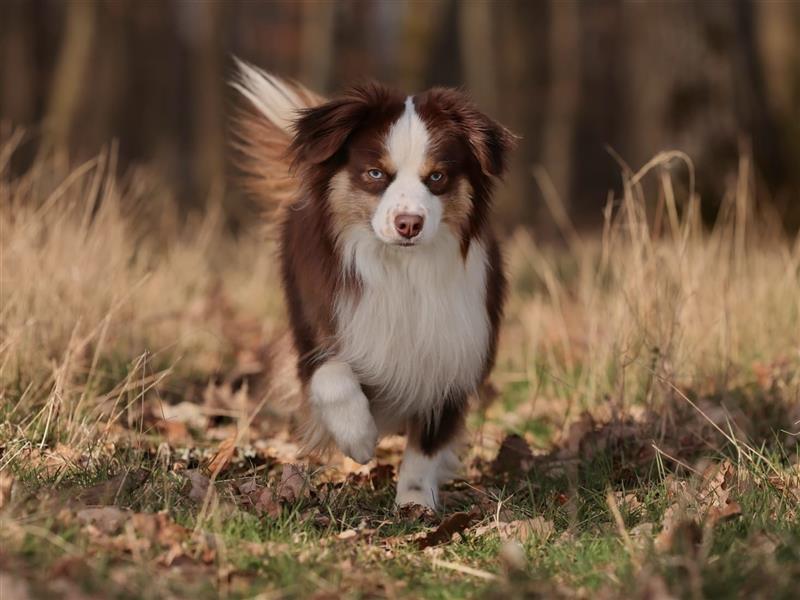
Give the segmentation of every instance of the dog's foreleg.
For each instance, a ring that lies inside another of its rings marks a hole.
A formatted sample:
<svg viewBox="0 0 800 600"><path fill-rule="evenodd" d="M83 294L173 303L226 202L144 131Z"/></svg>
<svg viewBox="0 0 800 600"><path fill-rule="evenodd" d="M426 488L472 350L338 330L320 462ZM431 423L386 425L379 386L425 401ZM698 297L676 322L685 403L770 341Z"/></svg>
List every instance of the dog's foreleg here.
<svg viewBox="0 0 800 600"><path fill-rule="evenodd" d="M315 371L310 381L310 400L315 413L343 453L362 464L369 462L374 456L378 437L378 431L373 417L370 411L369 402L350 366L343 362L329 359Z"/></svg>
<svg viewBox="0 0 800 600"><path fill-rule="evenodd" d="M407 444L398 476L397 493L395 502L398 507L410 503L419 504L434 509L439 505L439 485L454 476L459 465L456 449L459 434L463 426L466 409L465 398L459 398L448 401L438 419L416 418L409 423Z"/></svg>

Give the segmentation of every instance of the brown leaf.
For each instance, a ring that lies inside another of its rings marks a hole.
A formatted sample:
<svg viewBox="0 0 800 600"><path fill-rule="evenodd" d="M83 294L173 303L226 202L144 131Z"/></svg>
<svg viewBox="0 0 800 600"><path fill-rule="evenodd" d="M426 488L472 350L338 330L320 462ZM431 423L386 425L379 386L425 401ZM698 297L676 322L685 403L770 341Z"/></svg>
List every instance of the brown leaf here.
<svg viewBox="0 0 800 600"><path fill-rule="evenodd" d="M121 529L123 524L130 516L130 511L123 510L113 506L102 506L104 507L86 508L78 511L76 515L79 521L85 525L92 525L107 535L112 535Z"/></svg>
<svg viewBox="0 0 800 600"><path fill-rule="evenodd" d="M132 493L141 487L149 478L150 472L145 469L140 468L130 471L126 471L106 481L82 490L77 493L76 499L85 504L92 505L114 505L122 498Z"/></svg>
<svg viewBox="0 0 800 600"><path fill-rule="evenodd" d="M313 488L306 474L302 468L294 464L284 464L278 491L278 497L283 501L287 503L292 504L303 498L308 498L312 492Z"/></svg>
<svg viewBox="0 0 800 600"><path fill-rule="evenodd" d="M264 514L264 513L273 518L280 516L281 510L281 505L273 490L265 487L258 496L254 504L255 510L260 514Z"/></svg>
<svg viewBox="0 0 800 600"><path fill-rule="evenodd" d="M529 446L523 437L516 434L511 434L506 437L502 443L497 456L492 463L491 468L492 472L496 474L515 474L528 471L533 463L533 455Z"/></svg>
<svg viewBox="0 0 800 600"><path fill-rule="evenodd" d="M369 479L374 489L379 489L388 485L392 482L394 475L394 467L390 464L382 464L374 466L369 474Z"/></svg>
<svg viewBox="0 0 800 600"><path fill-rule="evenodd" d="M498 521L494 521L488 524L476 528L473 533L478 536L485 535L495 530L503 541L514 540L522 542L532 539L536 539L540 541L545 541L551 537L555 532L555 526L553 522L540 516L538 516L530 519L516 520L510 522Z"/></svg>
<svg viewBox="0 0 800 600"><path fill-rule="evenodd" d="M206 470L210 475L214 477L220 474L231 462L236 450L236 443L237 437L234 435L224 440L220 443L216 452L206 466Z"/></svg>
<svg viewBox="0 0 800 600"><path fill-rule="evenodd" d="M184 493L192 500L199 503L204 502L206 497L209 493L214 493L209 478L197 469L189 469L184 474L188 480L188 491L184 488Z"/></svg>
<svg viewBox="0 0 800 600"><path fill-rule="evenodd" d="M161 512L159 513L137 513L132 515L130 521L131 527L138 537L144 538L152 542L155 542L162 546L171 547L184 541L188 536L190 531L174 522L166 513Z"/></svg>
<svg viewBox="0 0 800 600"><path fill-rule="evenodd" d="M709 525L713 526L720 522L727 520L729 520L742 515L742 509L738 502L729 499L723 506L719 507L715 506L710 508L706 516L706 521Z"/></svg>
<svg viewBox="0 0 800 600"><path fill-rule="evenodd" d="M423 549L445 543L449 542L455 534L459 534L465 530L480 517L479 511L475 508L468 512L460 512L454 513L443 520L436 530L427 534L417 541L418 548Z"/></svg>
<svg viewBox="0 0 800 600"><path fill-rule="evenodd" d="M251 478L238 485L238 489L240 493L245 495L249 495L255 492L260 492L261 487L258 483L255 478Z"/></svg>
<svg viewBox="0 0 800 600"><path fill-rule="evenodd" d="M398 507L398 516L402 521L415 522L422 522L432 524L436 522L436 515L434 511L428 507L413 503L408 503Z"/></svg>
<svg viewBox="0 0 800 600"><path fill-rule="evenodd" d="M199 430L205 429L208 420L201 407L197 402L189 401L183 401L177 404L160 403L158 407L156 417L161 421L169 423L182 423L188 427Z"/></svg>
<svg viewBox="0 0 800 600"><path fill-rule="evenodd" d="M355 539L358 535L358 531L354 529L347 529L337 534L336 537L337 539L342 540Z"/></svg>
<svg viewBox="0 0 800 600"><path fill-rule="evenodd" d="M522 542L532 538L541 541L545 541L551 537L555 531L555 527L553 522L540 516L523 520L518 520L507 523L501 531L501 537L512 538Z"/></svg>
<svg viewBox="0 0 800 600"><path fill-rule="evenodd" d="M184 422L173 420L167 420L161 419L155 422L156 429L163 435L171 446L185 444L191 441L191 436L188 427Z"/></svg>

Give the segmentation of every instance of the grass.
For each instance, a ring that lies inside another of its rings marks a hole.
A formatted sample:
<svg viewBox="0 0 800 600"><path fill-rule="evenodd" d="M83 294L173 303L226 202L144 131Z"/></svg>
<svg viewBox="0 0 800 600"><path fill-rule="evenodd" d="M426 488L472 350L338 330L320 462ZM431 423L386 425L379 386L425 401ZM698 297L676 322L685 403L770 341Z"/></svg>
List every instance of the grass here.
<svg viewBox="0 0 800 600"><path fill-rule="evenodd" d="M22 177L8 176L7 165L22 137L15 135L0 153L0 598L69 595L77 598L488 597L793 597L800 579L797 454L800 245L752 201L753 178L746 158L713 227L700 223L699 200L691 189L691 164L678 154L661 155L637 174L623 167L624 194L609 201L603 232L582 237L572 229L557 198L547 197L567 245L543 246L522 230L509 237L506 250L512 289L494 382L498 398L470 418L464 478L446 486L444 511L436 515L393 510L392 470L399 464L401 445L391 438L379 448L379 468L361 468L340 458L299 472L303 485L294 489L293 411L297 401L271 245L255 232L226 235L218 209L181 221L170 198L142 172L116 179L114 149L83 165L71 166L61 157L42 158ZM236 448L220 470L210 467L228 442ZM432 531L452 524L456 532L431 545Z"/></svg>

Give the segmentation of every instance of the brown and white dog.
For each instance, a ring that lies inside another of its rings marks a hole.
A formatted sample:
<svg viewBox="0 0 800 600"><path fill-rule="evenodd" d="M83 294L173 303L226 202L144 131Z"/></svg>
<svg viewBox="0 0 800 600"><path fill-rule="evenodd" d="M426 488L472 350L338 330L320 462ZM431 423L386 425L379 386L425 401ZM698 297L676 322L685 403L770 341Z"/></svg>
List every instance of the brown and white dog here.
<svg viewBox="0 0 800 600"><path fill-rule="evenodd" d="M305 442L314 449L334 445L361 464L373 458L379 437L405 431L408 441L398 479L396 504L416 503L436 508L439 485L458 464L454 446L468 407L468 399L492 369L506 287L500 250L489 224L493 180L503 174L507 154L516 139L508 130L477 110L462 92L438 87L410 97L375 83L354 87L329 102L298 85L280 79L241 62L235 86L255 108L241 118L239 131L246 169L255 192L281 204L280 251L283 284L309 417Z"/></svg>

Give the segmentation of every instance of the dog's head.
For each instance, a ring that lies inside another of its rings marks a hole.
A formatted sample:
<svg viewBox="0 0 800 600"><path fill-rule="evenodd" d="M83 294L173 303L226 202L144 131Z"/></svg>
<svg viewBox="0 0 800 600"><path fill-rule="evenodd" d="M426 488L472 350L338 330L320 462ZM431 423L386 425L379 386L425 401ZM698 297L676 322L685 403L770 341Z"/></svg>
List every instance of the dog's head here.
<svg viewBox="0 0 800 600"><path fill-rule="evenodd" d="M487 218L492 180L504 172L507 154L516 139L509 131L476 109L464 93L450 89L436 88L415 96L404 97L396 92L375 83L351 89L339 98L317 107L304 110L296 122L292 151L310 185L318 188L327 201L331 213L333 235L339 236L352 227L370 230L384 244L404 247L424 245L436 239L446 226L464 244L477 233Z"/></svg>

